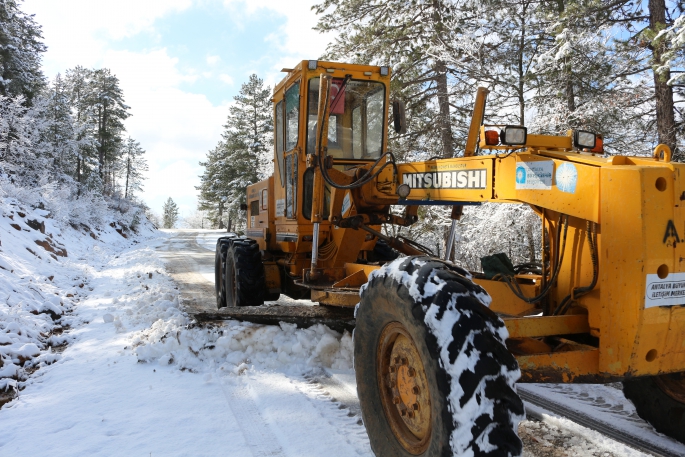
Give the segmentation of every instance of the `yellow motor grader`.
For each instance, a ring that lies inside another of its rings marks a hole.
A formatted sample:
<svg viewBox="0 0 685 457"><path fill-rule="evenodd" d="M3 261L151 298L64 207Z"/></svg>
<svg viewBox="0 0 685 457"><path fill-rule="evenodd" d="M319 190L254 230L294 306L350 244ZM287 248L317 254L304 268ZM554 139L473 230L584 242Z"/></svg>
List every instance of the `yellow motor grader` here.
<svg viewBox="0 0 685 457"><path fill-rule="evenodd" d="M669 147L659 144L650 157L605 156L601 137L587 131L574 131L565 136L530 135L524 126L482 126L487 90L479 87L463 157L399 164L387 149L389 121L398 133L406 129L403 103L389 100L390 68L309 60L298 63L274 89L274 175L247 188L247 236L219 238L216 251L216 289L219 308L259 305L282 294L298 299L307 298L323 306L356 307L354 362L362 414L374 452L379 456L520 455L522 446L515 430L525 411L515 389L515 382L592 383L623 381L625 394L635 405L639 414L661 431L685 443L685 175L685 165L672 162ZM490 275L465 270L409 240L383 234L384 223L407 227L415 223L420 205L447 205L453 209L447 253L452 252L453 231L464 206L486 202L528 204L540 218L542 230L541 264Z"/></svg>

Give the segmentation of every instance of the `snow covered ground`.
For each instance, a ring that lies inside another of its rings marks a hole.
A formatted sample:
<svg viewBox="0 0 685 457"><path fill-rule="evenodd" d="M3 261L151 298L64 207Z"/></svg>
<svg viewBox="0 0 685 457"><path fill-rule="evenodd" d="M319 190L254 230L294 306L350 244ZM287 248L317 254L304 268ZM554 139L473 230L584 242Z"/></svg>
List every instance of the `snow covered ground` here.
<svg viewBox="0 0 685 457"><path fill-rule="evenodd" d="M19 357L26 353L40 369L26 379L22 373L18 380L4 379L20 389L18 397L0 409L0 456L147 455L235 455L334 456L371 455L364 428L356 416L351 417L305 376L327 367L351 371L351 335L341 335L321 325L300 331L293 326L269 327L233 322L221 327L196 328L178 307L178 293L156 252L168 235L149 233L132 243L113 230L93 239L78 232L61 234L72 252L59 263L45 256L37 261L25 248L34 231L16 231L19 237L10 244L6 236L16 229L9 227L1 232L3 268L11 261L10 270L0 269L3 292L15 290L0 322L3 338L13 338L12 344L0 346L16 363L5 362L4 370L24 371L28 366L19 367ZM18 306L34 309L47 293L47 286L63 303L55 314L70 313L58 321L72 329L62 337L70 344L59 355L44 336L51 326L32 312L10 316ZM43 278L49 272L54 273L53 281ZM34 336L23 335L35 326Z"/></svg>
<svg viewBox="0 0 685 457"><path fill-rule="evenodd" d="M0 293L9 297L0 306L0 348L3 389L18 390L18 396L0 410L0 456L142 455L147 456L372 456L365 430L360 421L352 363L352 335L337 333L321 325L301 330L287 324L276 327L234 322L213 326L197 327L180 308L178 287L166 271L160 254L170 235L145 229L136 238L124 238L110 226L91 236L70 227L60 229L43 213L4 201L0 221ZM524 421L520 430L526 444L526 455L643 455L610 440L565 431L562 421L551 423ZM33 240L47 237L27 224L29 219L43 222L55 245L66 247L69 257L51 256ZM198 232L197 243L212 251L218 232Z"/></svg>

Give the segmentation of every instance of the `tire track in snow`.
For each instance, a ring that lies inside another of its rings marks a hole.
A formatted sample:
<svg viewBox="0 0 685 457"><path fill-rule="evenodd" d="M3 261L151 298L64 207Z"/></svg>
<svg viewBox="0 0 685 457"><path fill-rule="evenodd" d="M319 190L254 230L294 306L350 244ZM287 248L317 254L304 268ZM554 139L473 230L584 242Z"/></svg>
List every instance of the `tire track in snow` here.
<svg viewBox="0 0 685 457"><path fill-rule="evenodd" d="M322 372L316 375L309 375L304 377L311 383L320 385L322 389L322 393L328 395L330 400L340 404L340 409L349 409L349 417L359 417L359 425L362 425L361 420L361 407L356 392L352 391L343 383L338 380L335 376L326 370L322 370Z"/></svg>
<svg viewBox="0 0 685 457"><path fill-rule="evenodd" d="M291 381L301 393L305 395L316 408L323 419L336 428L345 441L353 447L358 455L373 455L366 430L362 422L360 405L356 393L350 390L346 384L338 379L334 374L323 368L320 373L311 373L304 376L303 382ZM337 420L332 420L333 416Z"/></svg>
<svg viewBox="0 0 685 457"><path fill-rule="evenodd" d="M257 405L251 397L248 389L244 382L238 380L231 390L228 385L221 384L223 392L240 428L253 457L285 457L282 447L264 419L260 414Z"/></svg>
<svg viewBox="0 0 685 457"><path fill-rule="evenodd" d="M615 393L610 391L617 389L602 385L578 385L558 384L536 385L527 386L523 384L518 386L518 393L524 401L574 422L641 451L660 456L671 457L684 456L685 445L669 437L660 434L637 415L633 407L620 390ZM539 414L528 414L535 418Z"/></svg>

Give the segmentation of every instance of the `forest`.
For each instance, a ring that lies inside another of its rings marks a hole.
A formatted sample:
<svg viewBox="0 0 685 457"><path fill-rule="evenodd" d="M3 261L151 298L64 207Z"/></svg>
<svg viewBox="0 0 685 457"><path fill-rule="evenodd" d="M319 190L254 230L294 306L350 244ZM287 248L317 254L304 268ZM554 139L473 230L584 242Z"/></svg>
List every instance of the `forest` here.
<svg viewBox="0 0 685 457"><path fill-rule="evenodd" d="M139 198L143 189L144 174L147 170L145 151L137 141L127 135L123 122L131 115L118 79L108 68L90 69L78 66L49 79L42 73L42 55L47 49L43 42L41 26L31 16L21 11L19 3L13 0L2 0L0 4L0 188L2 196L18 198L35 206L49 207L58 217L75 224L99 225L113 208L131 228L140 222L147 208Z"/></svg>
<svg viewBox="0 0 685 457"><path fill-rule="evenodd" d="M587 129L602 135L606 154L648 155L658 143L669 145L677 162L685 160L683 114L685 25L683 3L663 0L500 1L444 0L325 0L312 6L319 19L314 29L334 37L322 56L303 56L336 61L391 66L393 74L391 98L407 103L408 130L401 135L390 132L389 148L400 161L456 157L462 153L476 87L488 87L489 95L485 119L488 123L526 125L531 133L565 134L568 129ZM3 0L0 4L0 175L3 195L22 195L36 203L73 201L68 210L76 218L98 218L102 211L83 211L79 208L116 208L138 219L145 213L156 219L140 200L147 165L143 147L125 131L124 121L131 115L117 77L109 69L76 67L48 79L41 70L41 56L45 51L40 24L21 10L17 0ZM273 142L272 90L254 73L244 84L231 105L222 136L200 164L204 167L198 188L199 221L186 220L186 225L241 230L246 219L240 209L246 186L271 175ZM457 246L458 260L475 267L480 256L494 252L506 252L517 261L533 261L541 239L536 217L525 207L486 205L467 209L460 223ZM402 233L444 254L448 220L445 209L425 207L419 222Z"/></svg>
<svg viewBox="0 0 685 457"><path fill-rule="evenodd" d="M391 130L389 148L401 162L461 156L477 86L489 88L486 123L525 125L530 133L565 134L568 129L586 129L602 135L606 154L649 155L660 142L671 147L675 161L685 160L683 120L685 21L681 16L685 3L660 0L639 1L621 0L541 1L457 0L326 0L311 7L318 15L316 30L336 36L319 59L391 66L393 78L391 98L406 102L408 125L407 134L397 135ZM264 87L262 80L253 74L237 96L226 123L222 139L201 164L206 168L201 178L199 207L215 226L239 231L245 222L239 207L244 201L245 187L271 174L272 144L272 110L269 87ZM466 210L457 234L457 259L470 267L479 267L479 257L502 251L517 261L533 261L541 239L537 216L524 206L488 204ZM449 218L445 209L424 207L419 222L402 234L432 247L436 254L443 254Z"/></svg>

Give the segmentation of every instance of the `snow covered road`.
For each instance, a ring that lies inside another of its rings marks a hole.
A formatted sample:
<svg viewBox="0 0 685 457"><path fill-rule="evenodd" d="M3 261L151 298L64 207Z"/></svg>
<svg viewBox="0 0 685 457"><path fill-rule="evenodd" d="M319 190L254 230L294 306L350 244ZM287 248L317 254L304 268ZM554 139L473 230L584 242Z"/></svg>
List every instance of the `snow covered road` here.
<svg viewBox="0 0 685 457"><path fill-rule="evenodd" d="M182 310L182 303L197 307L213 307L213 244L221 232L175 232L152 235L138 244L86 241L75 247L73 257L81 259L87 283L74 308L68 346L57 363L42 367L25 382L18 398L0 409L0 456L289 456L372 456L366 432L361 423L352 362L352 336L338 333L320 325L298 330L294 325L265 326L229 321L221 325L195 326ZM601 456L644 455L593 432L575 428L562 419L552 418L546 422L524 421L519 430L525 444L524 456L591 455ZM293 302L283 296L278 303L286 305Z"/></svg>
<svg viewBox="0 0 685 457"><path fill-rule="evenodd" d="M372 455L364 429L357 417L342 408L303 375L335 363L350 366L350 356L340 358L340 335L321 329L306 332L290 328L260 333L257 325L233 323L230 331L244 335L250 344L243 352L231 351L236 363L216 363L216 357L194 357L192 345L203 338L221 338L219 333L202 329L190 329L187 341L182 331L185 318L177 307L178 301L171 278L164 273L162 260L156 255L169 241L166 235L107 256L92 250L88 261L98 265L87 280L92 292L76 308L74 315L83 322L71 331L72 340L57 363L40 369L28 380L19 397L0 410L0 456L155 456L347 456ZM287 335L301 340L300 351L283 363L257 353L277 332L282 334L281 342L287 344ZM174 329L175 351L167 352L168 346L146 333L155 323L171 325ZM272 364L280 369L258 367Z"/></svg>

